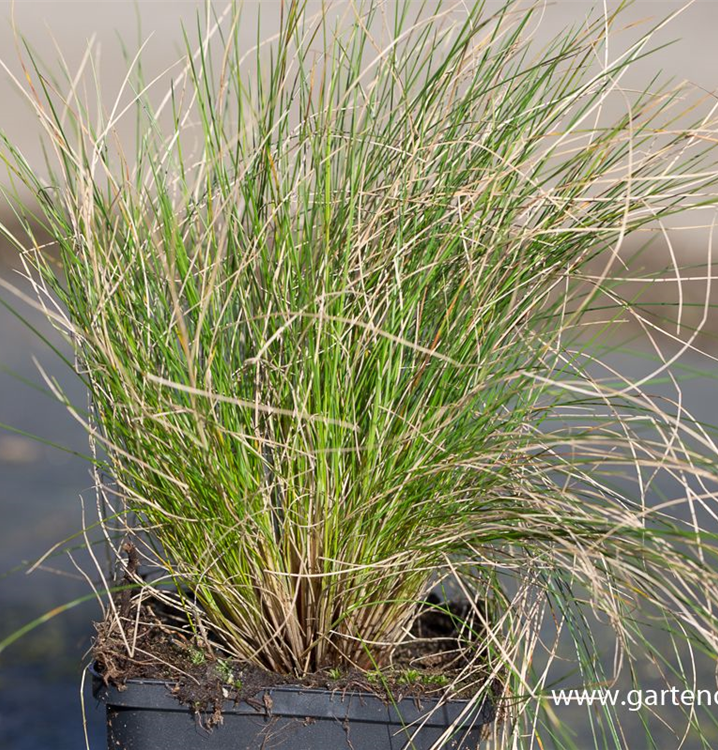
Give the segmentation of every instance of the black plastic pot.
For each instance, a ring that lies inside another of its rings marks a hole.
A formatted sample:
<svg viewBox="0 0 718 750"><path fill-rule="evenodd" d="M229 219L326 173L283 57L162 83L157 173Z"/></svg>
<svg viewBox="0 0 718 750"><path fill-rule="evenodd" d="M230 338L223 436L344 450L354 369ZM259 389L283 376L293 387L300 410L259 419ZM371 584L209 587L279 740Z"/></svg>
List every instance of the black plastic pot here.
<svg viewBox="0 0 718 750"><path fill-rule="evenodd" d="M267 689L255 696L254 705L226 701L223 710L223 724L208 732L187 708L182 706L171 693L171 683L155 680L129 680L125 690L105 686L97 674L92 671L94 696L106 705L108 750L256 750L264 749L313 750L429 750L468 705L466 700L451 701L437 708L438 701L422 699L420 703L411 698L403 699L393 706L368 693L334 691L282 685ZM475 750L479 744L486 726L493 721L495 713L490 701L486 701L465 717L444 748ZM428 716L427 721L416 734L416 725Z"/></svg>

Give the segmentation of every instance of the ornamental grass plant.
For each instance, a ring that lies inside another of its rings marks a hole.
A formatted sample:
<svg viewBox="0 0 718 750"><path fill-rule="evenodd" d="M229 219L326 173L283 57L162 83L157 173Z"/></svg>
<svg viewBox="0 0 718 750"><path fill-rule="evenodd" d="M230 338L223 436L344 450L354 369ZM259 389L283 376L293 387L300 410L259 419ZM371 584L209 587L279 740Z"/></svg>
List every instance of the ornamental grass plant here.
<svg viewBox="0 0 718 750"><path fill-rule="evenodd" d="M621 27L622 12L600 12L543 47L530 40L541 7L508 2L492 12L485 4L341 3L312 15L303 0L285 0L278 8L278 31L249 48L239 40L245 17L237 6L208 6L196 29L185 31L186 55L168 73L146 81L138 52L112 108L96 107L91 50L78 73L22 51L27 82L19 82L45 133L47 165L32 165L6 137L1 148L11 183L5 193L25 231L11 233L43 310L74 347L74 368L90 394L89 410L69 402L50 377L46 385L88 429L101 523L116 562L98 588L109 591L123 574L135 603L161 600L183 612L184 631L212 653L296 678L324 669L388 670L415 621L438 586L469 603L460 619L466 650L448 690L491 694L505 717L495 726L495 747L571 746L544 695L565 638L583 685L602 685L625 673L638 685L640 660L660 662L650 629L669 633L679 664L672 679L691 685L690 657L715 659L718 653L716 537L703 520L715 518L716 450L713 433L674 401L651 397L649 378L632 379L609 367L610 337L619 320L631 319L657 347L657 374L677 384L670 366L677 353L698 347L698 329L674 333L681 307L663 304L650 316L614 277L631 236L661 239L664 220L692 210L712 211L717 195L715 103L685 87L649 80L640 91L623 87L624 74L650 50L658 24L611 55L606 40ZM603 706L593 719L596 747L627 747L617 707ZM113 596L105 598L106 627L135 659L134 624ZM608 666L593 636L595 618L611 626L616 661ZM652 488L662 475L672 483L672 496L657 500ZM117 124L135 117L135 138L120 138ZM619 100L622 113L606 117L607 102ZM710 307L710 249L704 308ZM136 560L155 574L141 577Z"/></svg>

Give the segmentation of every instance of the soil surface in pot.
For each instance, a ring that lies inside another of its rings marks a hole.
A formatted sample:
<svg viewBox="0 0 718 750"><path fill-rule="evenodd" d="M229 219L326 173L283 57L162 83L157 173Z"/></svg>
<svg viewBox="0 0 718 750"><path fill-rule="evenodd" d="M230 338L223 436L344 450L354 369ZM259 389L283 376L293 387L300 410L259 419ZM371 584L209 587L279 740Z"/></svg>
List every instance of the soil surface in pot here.
<svg viewBox="0 0 718 750"><path fill-rule="evenodd" d="M468 604L460 602L441 603L431 595L411 630L414 639L397 648L390 667L374 672L364 672L358 669L325 669L299 677L271 672L252 665L224 658L214 650L191 638L184 622L160 603L144 603L139 613L135 604L120 595L117 601L119 616L125 627L126 638L132 645L134 653L130 656L115 619L96 624L97 634L93 649L96 670L105 682L121 689L129 679L153 679L171 682L178 701L196 713L206 728L221 723L221 706L227 699L252 705L264 689L284 684L327 689L340 692L369 692L389 702L406 698L439 697L470 659L477 659L479 646L468 642L459 630L459 623L466 617ZM452 692L452 697L467 698L476 690L464 689ZM493 692L497 697L501 690L500 680L494 680ZM473 685L484 681L474 680ZM268 707L257 705L260 710Z"/></svg>

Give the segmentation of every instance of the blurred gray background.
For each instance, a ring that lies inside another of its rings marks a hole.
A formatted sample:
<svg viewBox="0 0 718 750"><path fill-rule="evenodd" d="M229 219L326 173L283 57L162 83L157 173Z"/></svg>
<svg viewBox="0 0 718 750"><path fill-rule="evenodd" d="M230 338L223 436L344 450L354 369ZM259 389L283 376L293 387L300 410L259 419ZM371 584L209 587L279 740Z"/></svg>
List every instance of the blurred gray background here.
<svg viewBox="0 0 718 750"><path fill-rule="evenodd" d="M89 588L67 555L48 559L42 569L27 577L22 568L81 527L81 495L91 511L94 498L87 462L19 434L0 431L0 639L23 624L89 593ZM87 601L48 621L0 656L0 750L79 750L85 746L80 706L80 675L98 606ZM141 26L139 33L134 4L126 0L98 0L87 2L17 0L14 13L16 25L45 60L51 63L61 50L71 70L78 65L91 38L101 51L101 66L98 73L107 102L120 89L125 70L118 37L133 51L139 38L149 39L144 57L148 78L175 63L182 47L181 21L191 26L202 3L141 0L138 4ZM79 452L87 450L85 432L58 404L20 380L43 384L34 360L63 386L72 400L83 405L85 396L75 377L26 326L28 322L66 349L42 316L0 288L0 300L17 308L25 323L4 305L0 305L0 422ZM712 97L718 92L718 0L698 0L656 36L656 44L679 41L636 66L626 84L638 86L661 68L667 76L690 80ZM0 127L34 164L40 164L39 127L8 73L0 69ZM537 44L549 39L564 25L581 22L588 13L602 10L604 3L587 0L558 0L545 8L545 17L536 34ZM685 406L709 422L718 423L718 400L713 379L705 376L685 384ZM675 228L674 242L680 265L705 262L707 230ZM11 3L0 1L0 58L14 75L21 76L11 25ZM641 0L625 11L625 23L657 21L685 4L666 0ZM86 691L89 736L93 750L103 747L102 717ZM0 276L28 290L18 273L14 252L4 244L0 248ZM246 2L250 19L260 8L270 27L278 17L279 1ZM591 745L579 718L575 719L580 749ZM644 262L659 268L668 261L659 249ZM668 732L658 750L675 750L677 741ZM700 300L705 288L699 283L685 289ZM248 19L245 33L248 47L257 29ZM11 225L12 219L4 205L0 205L0 221ZM664 283L661 294L675 296L676 286ZM74 555L80 565L88 562L80 549ZM624 44L620 37L615 40L617 50ZM6 179L4 170L0 170L0 183ZM625 31L626 40L636 30ZM687 365L697 364L688 356Z"/></svg>

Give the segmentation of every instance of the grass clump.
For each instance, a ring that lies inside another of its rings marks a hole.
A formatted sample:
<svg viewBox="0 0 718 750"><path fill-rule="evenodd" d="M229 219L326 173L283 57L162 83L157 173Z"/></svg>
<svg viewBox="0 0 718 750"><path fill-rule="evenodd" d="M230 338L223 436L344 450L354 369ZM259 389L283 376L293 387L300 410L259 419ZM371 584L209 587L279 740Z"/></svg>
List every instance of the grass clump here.
<svg viewBox="0 0 718 750"><path fill-rule="evenodd" d="M651 83L641 92L620 90L621 75L649 46L651 33L596 68L617 18L598 16L540 49L524 40L535 15L511 2L492 14L480 3L427 10L414 3L347 5L346 14L309 16L300 0L282 3L278 34L250 54L240 41L241 17L237 7L207 21L170 80L145 81L137 64L122 92L131 103L93 114L70 73L55 80L34 57L27 64L30 99L46 132L51 175L47 182L6 139L3 156L15 184L31 189L36 208L10 194L28 237L15 237L46 313L71 340L93 405L89 417L67 404L91 435L98 468L114 477L112 490L101 486L110 541L130 535L141 555L174 581L187 616L226 656L286 675L360 667L371 681L390 663L435 581L450 575L471 603L466 621L483 648L467 651L458 682L487 692L500 676L511 699L539 695L549 672L531 673L541 622L549 621L573 642L575 659L588 683L605 679L588 623L594 612L610 621L621 656L630 662L651 650L643 629L651 619L713 657L717 653L715 539L667 503L654 510L647 502L650 477L662 471L676 481L690 507L704 507L714 496L716 444L698 422L645 394L639 383L594 375L603 335L615 317L647 318L609 279L624 239L675 213L716 202L713 115L697 116L681 91ZM136 111L134 154L116 134L115 125ZM625 100L624 114L607 123L601 109L617 91ZM54 238L60 264L33 240L38 223ZM609 706L600 734L613 737Z"/></svg>

